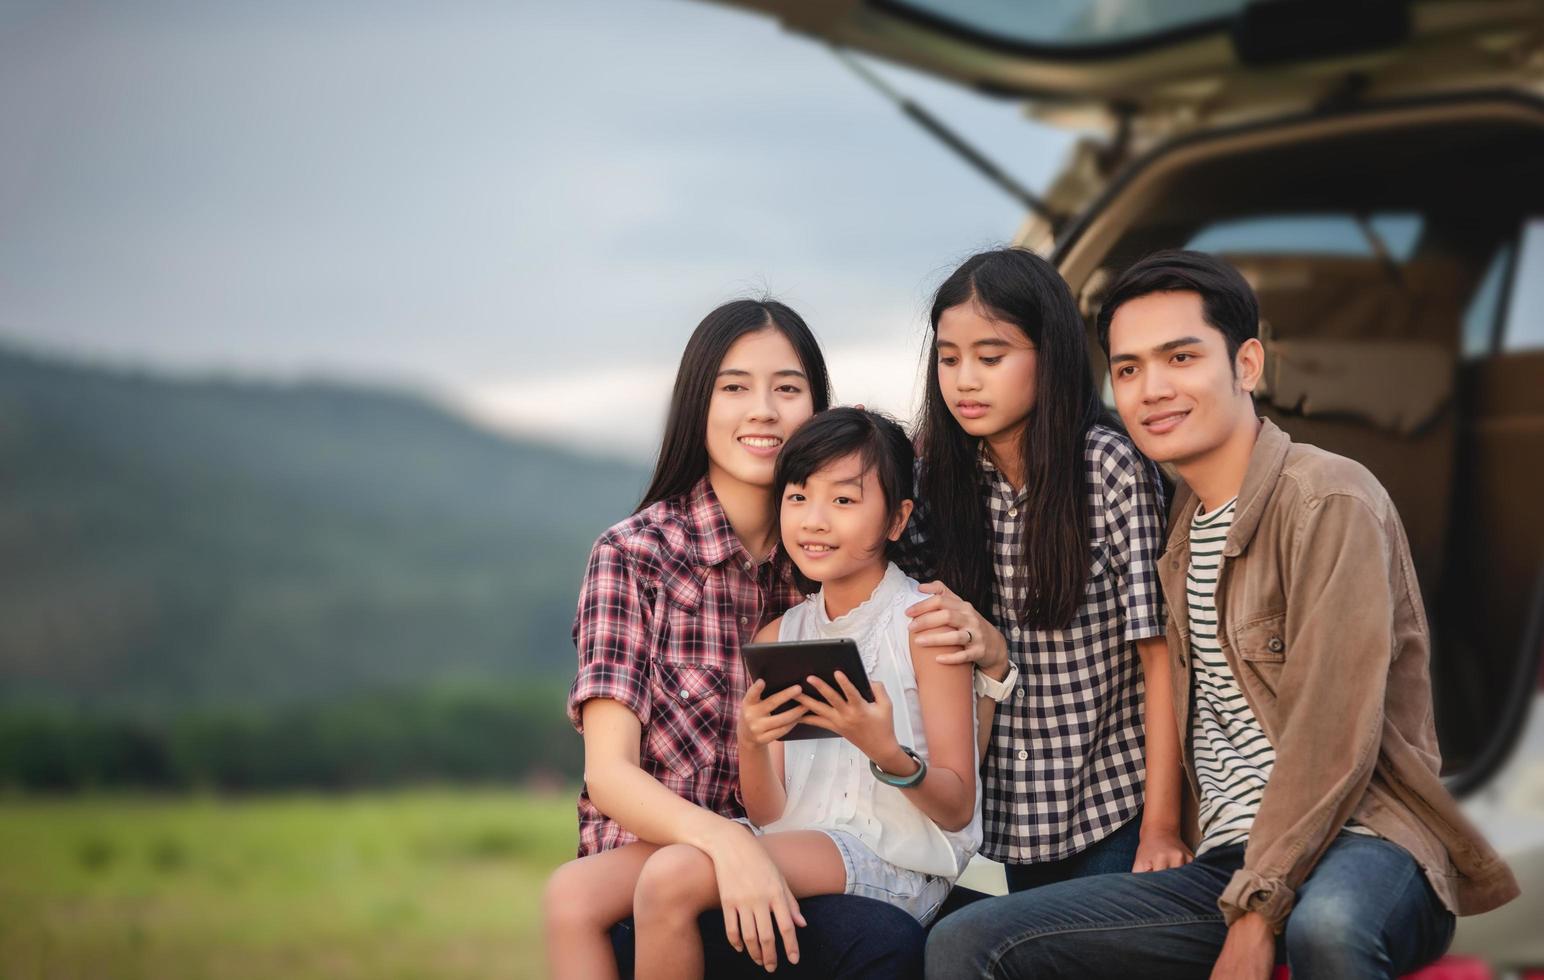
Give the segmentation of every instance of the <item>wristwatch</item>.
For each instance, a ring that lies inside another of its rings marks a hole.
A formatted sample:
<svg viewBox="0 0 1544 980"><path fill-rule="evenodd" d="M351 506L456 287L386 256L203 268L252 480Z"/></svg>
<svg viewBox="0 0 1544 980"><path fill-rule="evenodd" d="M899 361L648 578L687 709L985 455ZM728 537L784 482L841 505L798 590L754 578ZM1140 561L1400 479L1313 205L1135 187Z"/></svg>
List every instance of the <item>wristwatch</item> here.
<svg viewBox="0 0 1544 980"><path fill-rule="evenodd" d="M877 762L870 761L871 772L880 782L899 788L907 788L915 786L923 780L927 770L927 763L909 746L901 745L901 750L918 765L918 769L915 773L905 776L897 776L886 772L878 766Z"/></svg>
<svg viewBox="0 0 1544 980"><path fill-rule="evenodd" d="M1017 684L1019 671L1016 663L1010 658L1008 662L1008 672L1002 681L993 679L978 667L974 670L973 683L974 693L978 696L987 697L998 703L1002 703L1009 698Z"/></svg>

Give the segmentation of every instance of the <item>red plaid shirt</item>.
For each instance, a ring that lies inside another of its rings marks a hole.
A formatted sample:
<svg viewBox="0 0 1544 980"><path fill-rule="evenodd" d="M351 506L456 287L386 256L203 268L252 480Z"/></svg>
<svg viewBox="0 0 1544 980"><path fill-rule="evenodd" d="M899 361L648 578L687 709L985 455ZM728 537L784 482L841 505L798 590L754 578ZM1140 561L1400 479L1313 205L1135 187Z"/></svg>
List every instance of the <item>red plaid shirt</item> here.
<svg viewBox="0 0 1544 980"><path fill-rule="evenodd" d="M573 629L580 666L567 703L570 720L582 733L581 706L591 698L610 698L632 709L642 725L641 768L684 799L728 817L745 815L737 796L738 756L734 715L746 685L738 650L766 622L801 600L789 562L780 552L757 564L746 554L705 477L687 494L651 505L606 531L592 549ZM595 807L585 788L578 801L580 857L637 839Z"/></svg>

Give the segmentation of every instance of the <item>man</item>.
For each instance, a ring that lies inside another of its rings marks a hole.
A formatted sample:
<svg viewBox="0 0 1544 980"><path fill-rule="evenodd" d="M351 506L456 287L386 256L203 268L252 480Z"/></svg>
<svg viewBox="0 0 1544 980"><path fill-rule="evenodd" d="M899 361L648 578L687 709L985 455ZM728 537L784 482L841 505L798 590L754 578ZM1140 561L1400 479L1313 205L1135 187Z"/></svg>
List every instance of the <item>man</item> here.
<svg viewBox="0 0 1544 980"><path fill-rule="evenodd" d="M937 925L926 949L928 977L1203 976L1265 979L1283 954L1295 979L1398 976L1438 957L1451 940L1454 915L1488 911L1518 894L1513 875L1465 819L1441 783L1430 690L1428 629L1403 529L1386 491L1362 465L1292 440L1255 412L1252 396L1264 370L1256 298L1237 270L1202 252L1167 251L1142 259L1114 284L1097 320L1119 412L1139 449L1183 478L1171 511L1168 549L1159 564L1188 787L1195 803L1195 860L1182 868L1064 883L974 905Z"/></svg>

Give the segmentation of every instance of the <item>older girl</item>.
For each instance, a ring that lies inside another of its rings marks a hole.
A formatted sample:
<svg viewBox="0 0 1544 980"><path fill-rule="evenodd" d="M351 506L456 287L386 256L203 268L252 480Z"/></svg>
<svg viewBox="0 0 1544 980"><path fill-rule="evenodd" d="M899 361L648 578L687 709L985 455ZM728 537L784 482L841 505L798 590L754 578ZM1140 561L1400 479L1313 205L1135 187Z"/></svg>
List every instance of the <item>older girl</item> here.
<svg viewBox="0 0 1544 980"><path fill-rule="evenodd" d="M908 571L920 577L937 575L953 589L930 583L934 598L911 609L915 629L932 631L925 643L959 642L965 650L940 659L978 663L977 690L1000 702L986 759L983 854L1004 863L1012 891L1080 875L1171 868L1191 859L1179 836L1180 773L1178 731L1172 707L1156 561L1163 550L1161 487L1156 472L1102 407L1093 384L1083 323L1066 283L1049 263L1029 251L1005 247L967 259L937 290L931 309L932 344L921 438L918 509L908 533Z"/></svg>

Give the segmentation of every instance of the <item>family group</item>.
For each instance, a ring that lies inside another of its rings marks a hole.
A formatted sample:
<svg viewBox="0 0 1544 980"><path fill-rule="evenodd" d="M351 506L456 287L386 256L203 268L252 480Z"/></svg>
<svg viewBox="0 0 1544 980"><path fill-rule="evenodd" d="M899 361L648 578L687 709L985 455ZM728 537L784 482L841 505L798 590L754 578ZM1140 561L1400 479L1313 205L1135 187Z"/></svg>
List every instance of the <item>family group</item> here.
<svg viewBox="0 0 1544 980"><path fill-rule="evenodd" d="M680 362L655 472L637 511L602 534L589 556L573 632L579 661L567 708L585 743L578 857L552 874L544 898L548 962L555 978L751 976L874 978L1204 977L1266 979L1282 963L1296 980L1400 976L1443 955L1459 915L1488 911L1517 894L1513 875L1445 792L1433 719L1428 626L1402 523L1386 491L1361 464L1293 440L1254 405L1265 367L1256 296L1236 269L1208 253L1165 250L1137 261L1112 283L1090 328L1056 268L1030 251L1006 247L971 256L938 287L930 308L924 405L912 431L864 407L833 407L823 353L803 318L775 300L736 300L711 311L690 337ZM842 673L775 690L748 678L739 652L746 643L846 638L856 643L872 698ZM987 897L954 884L977 852L1004 865L1008 895ZM799 724L836 737L784 739Z"/></svg>

